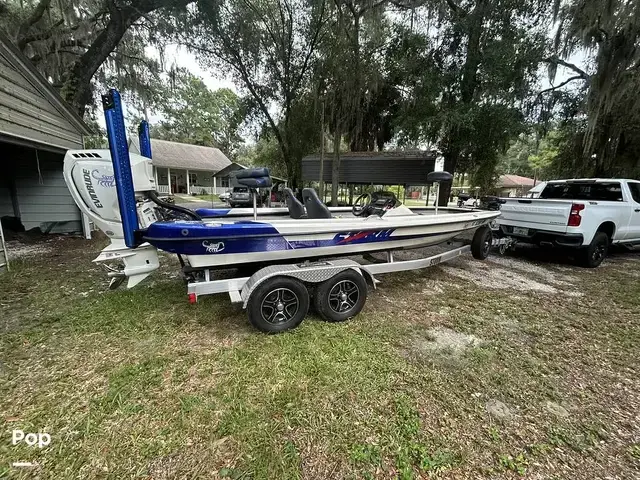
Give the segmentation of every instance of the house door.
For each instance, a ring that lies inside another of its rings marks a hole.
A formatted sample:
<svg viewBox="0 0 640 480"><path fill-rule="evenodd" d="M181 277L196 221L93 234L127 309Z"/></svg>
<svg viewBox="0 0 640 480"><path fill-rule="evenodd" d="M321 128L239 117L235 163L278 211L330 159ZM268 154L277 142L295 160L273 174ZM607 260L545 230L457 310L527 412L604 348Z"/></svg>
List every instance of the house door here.
<svg viewBox="0 0 640 480"><path fill-rule="evenodd" d="M178 178L177 174L171 174L170 177L171 192L174 194L179 193L178 190Z"/></svg>

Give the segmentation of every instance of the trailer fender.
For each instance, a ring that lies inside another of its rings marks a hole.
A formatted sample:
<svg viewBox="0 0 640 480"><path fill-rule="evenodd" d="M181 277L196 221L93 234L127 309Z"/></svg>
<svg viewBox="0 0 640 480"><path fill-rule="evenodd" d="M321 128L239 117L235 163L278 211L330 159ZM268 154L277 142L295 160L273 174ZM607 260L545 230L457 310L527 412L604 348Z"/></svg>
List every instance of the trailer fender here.
<svg viewBox="0 0 640 480"><path fill-rule="evenodd" d="M376 279L369 273L364 271L358 263L354 261L345 259L338 259L336 260L288 265L274 265L263 268L250 277L243 287L240 295L243 303L243 308L246 308L251 295L256 288L265 281L276 276L285 276L297 279L308 284L314 284L323 282L331 278L341 272L348 269L352 269L364 276L368 283L375 285Z"/></svg>

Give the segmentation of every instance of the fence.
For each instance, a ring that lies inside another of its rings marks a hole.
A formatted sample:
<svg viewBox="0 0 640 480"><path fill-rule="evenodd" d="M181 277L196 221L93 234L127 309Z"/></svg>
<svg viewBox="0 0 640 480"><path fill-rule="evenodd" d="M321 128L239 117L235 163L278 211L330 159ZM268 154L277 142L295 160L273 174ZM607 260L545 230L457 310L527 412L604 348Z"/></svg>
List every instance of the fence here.
<svg viewBox="0 0 640 480"><path fill-rule="evenodd" d="M216 187L216 188L209 186L196 186L192 185L190 188L192 193L198 195L203 193L208 194L214 194L219 195L227 191L229 189L226 187ZM156 185L157 192L161 194L169 194L169 185Z"/></svg>

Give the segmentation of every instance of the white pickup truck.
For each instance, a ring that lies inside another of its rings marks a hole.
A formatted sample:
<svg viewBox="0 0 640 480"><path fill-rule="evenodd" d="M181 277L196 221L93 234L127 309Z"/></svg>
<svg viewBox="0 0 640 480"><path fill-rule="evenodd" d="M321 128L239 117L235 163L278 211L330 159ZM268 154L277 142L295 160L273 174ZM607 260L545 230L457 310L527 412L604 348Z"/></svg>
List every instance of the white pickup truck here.
<svg viewBox="0 0 640 480"><path fill-rule="evenodd" d="M640 181L619 179L574 179L548 182L538 198L503 198L502 213L497 222L501 236L513 237L519 242L537 244L543 246L556 246L578 249L577 256L584 267L597 267L606 256L611 244L640 245Z"/></svg>

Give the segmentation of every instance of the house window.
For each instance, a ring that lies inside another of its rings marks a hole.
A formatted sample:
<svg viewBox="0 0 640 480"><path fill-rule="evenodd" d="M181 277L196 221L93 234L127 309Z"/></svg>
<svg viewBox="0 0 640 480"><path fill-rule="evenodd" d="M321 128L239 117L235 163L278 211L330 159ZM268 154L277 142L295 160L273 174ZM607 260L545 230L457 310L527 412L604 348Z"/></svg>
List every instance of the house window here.
<svg viewBox="0 0 640 480"><path fill-rule="evenodd" d="M197 175L196 173L190 173L189 175L189 179L190 185L197 185L198 182Z"/></svg>
<svg viewBox="0 0 640 480"><path fill-rule="evenodd" d="M220 186L224 188L229 187L229 178L227 177L223 177L219 180L221 181L221 185Z"/></svg>

